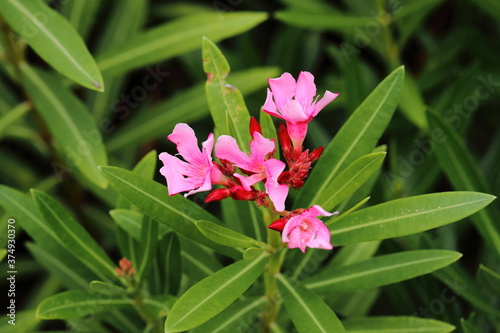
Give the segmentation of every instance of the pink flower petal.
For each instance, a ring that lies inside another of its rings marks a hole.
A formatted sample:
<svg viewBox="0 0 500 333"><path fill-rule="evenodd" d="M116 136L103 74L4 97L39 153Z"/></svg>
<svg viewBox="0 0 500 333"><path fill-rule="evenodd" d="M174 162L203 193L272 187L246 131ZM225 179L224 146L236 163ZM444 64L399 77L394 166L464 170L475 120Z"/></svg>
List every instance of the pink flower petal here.
<svg viewBox="0 0 500 333"><path fill-rule="evenodd" d="M313 206L305 210L301 215L303 216L312 217L314 218L320 216L330 216L336 214L338 214L338 212L330 213L323 209L321 206L317 205L313 205Z"/></svg>
<svg viewBox="0 0 500 333"><path fill-rule="evenodd" d="M283 184L279 184L277 180L279 176L283 171L286 165L285 163L279 160L275 159L271 159L264 162L266 169L267 179L265 184L266 192L273 203L276 211L283 211L285 208L285 201L288 194L289 188L288 186Z"/></svg>
<svg viewBox="0 0 500 333"><path fill-rule="evenodd" d="M263 137L260 133L254 131L254 136L250 143L251 158L256 161L260 161L262 164L268 154L274 151L275 147L275 143L271 140Z"/></svg>
<svg viewBox="0 0 500 333"><path fill-rule="evenodd" d="M169 195L172 196L181 192L188 191L192 189L192 185L183 175L184 171L189 165L188 163L184 162L177 158L167 153L161 153L158 158L163 162L164 166L160 169L160 173L166 178Z"/></svg>
<svg viewBox="0 0 500 333"><path fill-rule="evenodd" d="M296 84L295 80L290 73L284 73L281 77L274 79L269 79L268 82L273 94L274 99L277 109L281 111L284 106L290 101L295 94Z"/></svg>
<svg viewBox="0 0 500 333"><path fill-rule="evenodd" d="M287 131L291 141L293 147L301 147L304 140L306 136L308 128L308 122L304 121L305 122L289 123L287 125Z"/></svg>
<svg viewBox="0 0 500 333"><path fill-rule="evenodd" d="M283 119L283 118L279 112L277 112L276 106L273 100L273 95L270 89L268 87L267 92L267 97L265 102L262 108L264 112L277 117Z"/></svg>
<svg viewBox="0 0 500 333"><path fill-rule="evenodd" d="M309 120L309 116L304 112L304 110L298 100L290 100L281 110L283 117L287 122L294 123L298 122L307 121Z"/></svg>
<svg viewBox="0 0 500 333"><path fill-rule="evenodd" d="M171 141L177 145L177 149L180 154L186 161L191 162L199 162L200 157L201 153L198 145L198 141L192 128L188 125L183 123L178 123L174 128L173 132L167 138Z"/></svg>
<svg viewBox="0 0 500 333"><path fill-rule="evenodd" d="M314 82L314 77L311 73L303 71L304 72L300 72L297 83L295 94L295 99L299 102L303 109L307 114L307 111L310 107L312 103L313 99L316 94L316 86Z"/></svg>
<svg viewBox="0 0 500 333"><path fill-rule="evenodd" d="M218 139L215 145L215 154L217 158L227 160L239 167L245 170L252 172L259 172L261 169L261 165L257 163L250 157L239 149L238 145L236 141L233 137L226 135L221 135Z"/></svg>
<svg viewBox="0 0 500 333"><path fill-rule="evenodd" d="M339 94L337 93L333 93L329 91L326 91L323 97L316 103L310 116L314 117L328 104L336 98Z"/></svg>
<svg viewBox="0 0 500 333"><path fill-rule="evenodd" d="M252 191L251 186L252 186L261 181L265 178L265 175L261 174L254 174L250 176L246 177L242 175L238 174L235 173L234 176L240 180L241 184L246 191Z"/></svg>

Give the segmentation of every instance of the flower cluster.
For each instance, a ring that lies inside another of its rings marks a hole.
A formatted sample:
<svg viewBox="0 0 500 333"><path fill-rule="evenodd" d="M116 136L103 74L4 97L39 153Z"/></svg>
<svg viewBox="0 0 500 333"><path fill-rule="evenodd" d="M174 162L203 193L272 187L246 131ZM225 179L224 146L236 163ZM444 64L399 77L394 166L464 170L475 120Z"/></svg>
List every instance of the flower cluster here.
<svg viewBox="0 0 500 333"><path fill-rule="evenodd" d="M259 123L252 117L250 123L250 154L243 152L234 138L227 135L221 135L214 144L214 137L212 133L202 144L200 150L195 133L187 124L177 124L172 133L167 138L177 145L178 154L183 160L164 152L158 156L164 165L159 172L166 178L170 196L186 191L186 196L203 191L212 190L206 198L206 202L221 200L230 197L236 200L250 200L279 213L283 217L270 224L269 228L282 232L282 240L291 248L299 248L304 253L306 247L314 248L331 249L329 229L316 217L333 215L316 205L306 209L297 209L290 212L285 210L285 201L290 187L297 189L302 187L312 165L321 155L323 146L310 152L303 149L303 142L307 132L308 123L330 102L339 95L326 91L321 100L316 97L316 88L313 75L307 72L301 72L297 81L288 73L284 73L281 77L269 80L270 88L262 111L285 120L279 125L278 138L286 163L276 158L276 140L263 137ZM212 151L215 145L216 162L212 158ZM212 185L220 185L223 187L213 190ZM261 182L265 183L263 187L256 186Z"/></svg>

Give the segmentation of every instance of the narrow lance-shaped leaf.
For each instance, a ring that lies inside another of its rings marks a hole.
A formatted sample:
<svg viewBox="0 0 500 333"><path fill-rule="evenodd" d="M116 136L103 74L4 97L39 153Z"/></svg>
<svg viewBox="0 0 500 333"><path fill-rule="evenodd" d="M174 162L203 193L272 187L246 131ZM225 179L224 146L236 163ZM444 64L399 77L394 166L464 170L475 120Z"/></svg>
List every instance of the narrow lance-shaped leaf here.
<svg viewBox="0 0 500 333"><path fill-rule="evenodd" d="M333 209L341 202L348 198L368 180L378 169L382 163L386 154L385 152L364 155L356 160L347 167L332 181L328 187L324 189L323 194L315 203L319 205L324 209L328 211Z"/></svg>
<svg viewBox="0 0 500 333"><path fill-rule="evenodd" d="M487 267L483 265L480 265L478 275L480 282L488 288L499 296L500 296L500 274Z"/></svg>
<svg viewBox="0 0 500 333"><path fill-rule="evenodd" d="M303 333L316 332L320 333L337 332L341 333L346 331L336 315L320 297L313 292L307 289L298 282L284 277L283 275L278 275L277 280L278 288L283 300L286 309L291 319L299 333Z"/></svg>
<svg viewBox="0 0 500 333"><path fill-rule="evenodd" d="M280 11L275 14L276 19L277 19L291 25L304 28L318 30L328 30L339 31L352 30L354 27L363 26L373 21L373 17L367 16L363 16L347 15L343 13L331 13L325 14L297 12L293 11Z"/></svg>
<svg viewBox="0 0 500 333"><path fill-rule="evenodd" d="M350 318L342 322L347 332L364 333L379 333L386 332L409 333L413 333L417 332L422 333L448 333L454 331L455 327L447 323L432 319L422 318L415 316L411 317L405 316L399 316L397 317L368 317Z"/></svg>
<svg viewBox="0 0 500 333"><path fill-rule="evenodd" d="M256 246L265 246L265 244L242 234L232 230L209 221L197 221L196 225L201 232L207 237L213 241L222 245L231 247L242 248L246 248Z"/></svg>
<svg viewBox="0 0 500 333"><path fill-rule="evenodd" d="M92 281L89 285L91 290L100 293L107 295L120 296L126 295L127 291L121 287L113 284L100 281Z"/></svg>
<svg viewBox="0 0 500 333"><path fill-rule="evenodd" d="M394 200L354 212L331 225L332 244L337 246L372 240L378 240L414 234L460 220L474 213L488 205L495 197L487 194L472 192L457 192L430 193L429 194Z"/></svg>
<svg viewBox="0 0 500 333"><path fill-rule="evenodd" d="M21 68L23 80L27 91L58 145L60 151L65 158L65 163L53 163L52 167L59 177L63 177L65 172L69 172L76 167L88 180L100 187L105 188L107 184L103 176L99 173L98 166L107 164L107 157L100 133L84 104L67 88L61 82L58 78L46 72L32 68L25 64Z"/></svg>
<svg viewBox="0 0 500 333"><path fill-rule="evenodd" d="M101 312L117 309L127 306L133 305L133 301L129 298L106 295L99 293L72 290L60 293L46 299L37 307L37 316L43 319L66 319L82 317L90 314L94 315Z"/></svg>
<svg viewBox="0 0 500 333"><path fill-rule="evenodd" d="M55 233L60 237L61 243L67 250L79 258L90 269L103 280L115 278L115 267L104 251L86 231L71 216L59 203L43 192L36 190L32 190L32 194L40 212L51 231Z"/></svg>
<svg viewBox="0 0 500 333"><path fill-rule="evenodd" d="M181 281L183 269L183 264L181 254L181 247L179 239L176 233L172 232L166 235L159 245L161 250L160 252L165 255L160 259L164 265L162 265L164 271L165 277L164 292L173 295L177 295Z"/></svg>
<svg viewBox="0 0 500 333"><path fill-rule="evenodd" d="M346 266L325 270L309 279L305 283L306 287L318 293L332 293L351 292L364 289L368 289L386 285L402 281L426 274L449 265L459 259L462 255L457 252L445 250L415 250L375 257L361 262Z"/></svg>
<svg viewBox="0 0 500 333"><path fill-rule="evenodd" d="M30 244L27 245L35 258L62 281L64 285L74 288L87 288L89 282L99 276L84 265L80 258L76 257L70 252L66 250L58 233L52 230L42 218L32 198L23 193L0 184L0 203L10 215L11 214L16 217L16 221L22 229L28 233L32 239L36 241L38 245Z"/></svg>
<svg viewBox="0 0 500 333"><path fill-rule="evenodd" d="M225 310L204 324L195 328L190 332L195 333L204 333L208 332L213 333L219 333L230 332L245 331L249 330L254 321L265 308L267 301L265 297L261 297L256 299L254 298L247 299L241 302L237 301Z"/></svg>
<svg viewBox="0 0 500 333"><path fill-rule="evenodd" d="M59 249L62 249L58 252L52 251L50 252L39 246L33 243L27 243L26 247L30 252L33 258L49 272L59 280L63 286L73 289L89 289L88 284L89 280L98 277L93 273L78 260L70 253L64 249L61 245L57 244ZM50 251L53 248L49 248Z"/></svg>
<svg viewBox="0 0 500 333"><path fill-rule="evenodd" d="M241 92L235 87L231 86L226 80L230 70L229 64L221 52L214 43L206 38L203 38L202 50L204 71L207 75L207 80L205 88L207 100L217 133L220 135L231 135L236 139L242 151L248 151L250 137L248 128L250 119L249 113L244 102Z"/></svg>
<svg viewBox="0 0 500 333"><path fill-rule="evenodd" d="M141 244L141 254L140 265L137 263L133 263L137 270L137 274L139 279L146 275L148 271L151 267L155 258L158 241L158 235L159 227L158 222L154 221L150 218L145 215L142 221L140 246Z"/></svg>
<svg viewBox="0 0 500 333"><path fill-rule="evenodd" d="M15 0L4 0L2 4L2 16L15 31L24 38L33 49L39 55L53 67L66 76L78 83L88 88L100 91L104 89L101 75L93 58L81 38L70 23L62 16L40 0L23 1Z"/></svg>
<svg viewBox="0 0 500 333"><path fill-rule="evenodd" d="M102 167L101 170L112 186L140 210L154 220L166 225L176 232L230 257L236 258L240 258L240 253L234 249L219 245L205 237L196 227L194 223L199 220L207 220L216 223L220 223L218 219L196 204L180 195L173 196L169 196L168 191L166 186L140 176L130 171L115 167Z"/></svg>
<svg viewBox="0 0 500 333"><path fill-rule="evenodd" d="M456 190L479 191L491 193L489 187L473 157L470 153L460 135L450 124L445 122L441 117L432 111L427 113L431 134L433 147L434 147L439 164ZM488 207L474 215L471 218L483 238L500 259L500 229L495 221L500 217L497 211Z"/></svg>
<svg viewBox="0 0 500 333"><path fill-rule="evenodd" d="M165 333L186 331L203 323L218 314L238 298L258 277L263 272L266 262L267 256L263 255L253 261L245 260L241 260L216 272L198 283L185 292L179 300L174 305L165 323Z"/></svg>
<svg viewBox="0 0 500 333"><path fill-rule="evenodd" d="M338 174L348 165L358 158L371 152L387 126L399 101L404 75L404 67L399 67L380 83L348 119L327 147L315 166L295 202L295 207L308 207L315 203L322 196L324 191Z"/></svg>
<svg viewBox="0 0 500 333"><path fill-rule="evenodd" d="M252 28L267 19L267 13L249 12L226 13L222 18L219 13L210 12L186 16L145 32L137 34L125 43L115 47L111 47L98 58L98 65L104 74L109 76L126 72L132 69L171 58L199 48L201 39L204 35L216 42L229 37L237 35Z"/></svg>

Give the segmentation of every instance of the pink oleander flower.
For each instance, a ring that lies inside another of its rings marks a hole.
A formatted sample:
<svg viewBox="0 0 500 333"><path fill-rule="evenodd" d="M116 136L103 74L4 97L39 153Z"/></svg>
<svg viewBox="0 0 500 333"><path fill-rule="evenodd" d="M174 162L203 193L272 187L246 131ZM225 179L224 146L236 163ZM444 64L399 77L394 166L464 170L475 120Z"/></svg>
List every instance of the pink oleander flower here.
<svg viewBox="0 0 500 333"><path fill-rule="evenodd" d="M211 155L214 143L214 137L211 132L206 141L202 143L202 150L198 146L198 141L192 128L183 123L179 123L175 127L172 133L167 138L171 141L176 144L179 154L184 160L184 161L163 151L158 158L163 162L164 166L160 169L160 173L166 178L169 194L171 196L183 192L190 191L184 196L187 196L198 192L210 190L213 184L220 184L224 182L223 176L219 169L214 166Z"/></svg>
<svg viewBox="0 0 500 333"><path fill-rule="evenodd" d="M330 242L330 232L327 226L320 220L315 217L320 216L330 216L337 213L330 213L326 211L318 205L315 205L305 210L304 210L297 215L290 217L284 226L282 233L282 240L284 243L288 243L288 248L299 248L304 254L305 252L306 246L310 248L317 248L331 250L333 246ZM282 224L281 218L277 224Z"/></svg>
<svg viewBox="0 0 500 333"><path fill-rule="evenodd" d="M339 93L333 93L327 90L323 97L318 101L319 95L314 99L316 92L316 86L314 83L314 77L311 73L302 71L299 75L297 83L291 74L285 73L279 78L268 80L270 87L267 91L267 98L263 107L263 111L271 115L281 118L287 122L287 129L294 148L301 151L302 144L307 132L308 123L329 103L337 97Z"/></svg>
<svg viewBox="0 0 500 333"><path fill-rule="evenodd" d="M252 139L250 143L250 156L240 150L236 141L233 137L226 135L219 136L215 146L216 157L222 160L226 160L233 164L242 170L248 177L235 173L234 175L240 182L245 191L252 191L252 186L261 181L266 180L265 184L266 192L273 203L276 211L283 211L285 207L284 203L288 193L288 185L283 185L278 183L278 178L285 167L285 163L271 157L275 150L275 145L274 141L263 137L257 130L252 133Z"/></svg>

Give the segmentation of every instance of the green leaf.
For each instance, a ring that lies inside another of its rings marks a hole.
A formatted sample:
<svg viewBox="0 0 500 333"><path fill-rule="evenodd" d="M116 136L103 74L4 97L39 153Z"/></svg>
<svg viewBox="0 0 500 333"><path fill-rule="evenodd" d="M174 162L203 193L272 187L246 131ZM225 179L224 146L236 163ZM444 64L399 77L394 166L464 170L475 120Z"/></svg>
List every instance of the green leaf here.
<svg viewBox="0 0 500 333"><path fill-rule="evenodd" d="M24 116L31 108L29 104L30 103L24 102L20 104L19 104L8 112L8 113L1 117L0 118L0 140L3 138L6 133L6 130L14 123Z"/></svg>
<svg viewBox="0 0 500 333"><path fill-rule="evenodd" d="M127 294L127 291L119 286L113 284L100 281L92 281L89 286L91 290L105 295L118 296L122 296Z"/></svg>
<svg viewBox="0 0 500 333"><path fill-rule="evenodd" d="M394 71L385 79L381 82L348 119L327 147L315 166L295 202L295 207L309 207L311 203L315 204L324 191L341 171L356 159L366 154L371 153L388 124L397 105L402 87L404 75L404 68L400 67Z"/></svg>
<svg viewBox="0 0 500 333"><path fill-rule="evenodd" d="M249 260L251 260L261 255L261 254L266 250L262 248L250 247L251 248L247 248L243 254L243 258Z"/></svg>
<svg viewBox="0 0 500 333"><path fill-rule="evenodd" d="M137 269L137 273L138 279L140 279L147 274L156 256L156 252L158 241L158 236L159 224L155 221L151 220L149 217L145 216L142 222L140 243L141 247L141 251L140 266L136 265Z"/></svg>
<svg viewBox="0 0 500 333"><path fill-rule="evenodd" d="M351 213L357 210L361 207L368 201L369 201L370 197L366 197L347 210L345 211L341 214L334 217L326 222L325 225L329 226L329 225L338 221L345 217Z"/></svg>
<svg viewBox="0 0 500 333"><path fill-rule="evenodd" d="M107 164L107 158L100 132L94 122L84 104L73 95L71 91L62 84L58 78L45 72L23 65L21 70L26 89L47 126L57 142L59 149L66 158L66 164L62 170L59 164L52 162L52 167L60 178L65 173L63 169L70 173L73 168L77 168L89 181L102 188L107 186L106 180L99 172L97 166Z"/></svg>
<svg viewBox="0 0 500 333"><path fill-rule="evenodd" d="M219 333L244 331L249 332L251 326L254 322L254 319L260 315L265 309L267 302L265 297L247 299L243 301L234 303L225 310L204 324L193 329L189 332L196 333Z"/></svg>
<svg viewBox="0 0 500 333"><path fill-rule="evenodd" d="M186 16L145 32L136 34L126 42L115 47L111 47L98 57L98 65L102 72L108 76L126 72L130 70L161 61L198 49L203 35L216 42L242 33L252 28L267 19L267 14L258 12L245 12L225 13L222 19L218 13L210 12Z"/></svg>
<svg viewBox="0 0 500 333"><path fill-rule="evenodd" d="M500 3L498 3L498 1L493 0L489 0L477 1L469 0L469 2L477 7L482 10L485 14L490 15L493 19L498 20L500 19Z"/></svg>
<svg viewBox="0 0 500 333"><path fill-rule="evenodd" d="M464 320L462 317L460 321L463 333L480 333L479 329L477 327L476 328L472 322Z"/></svg>
<svg viewBox="0 0 500 333"><path fill-rule="evenodd" d="M276 19L288 24L302 28L317 30L322 30L343 31L354 28L359 26L363 26L374 21L373 17L367 16L346 15L345 13L330 13L326 14L310 13L291 11L279 11L274 14Z"/></svg>
<svg viewBox="0 0 500 333"><path fill-rule="evenodd" d="M115 278L115 267L104 251L85 230L81 225L74 220L71 216L60 204L45 193L33 189L31 192L41 214L50 230L58 235L63 246L70 252L81 260L90 269L103 280Z"/></svg>
<svg viewBox="0 0 500 333"><path fill-rule="evenodd" d="M0 262L3 261L3 260L5 257L7 253L7 249L0 249Z"/></svg>
<svg viewBox="0 0 500 333"><path fill-rule="evenodd" d="M181 247L177 233L171 232L164 237L166 238L162 240L159 245L162 253L165 255L159 259L163 261L164 265L165 278L166 282L164 285L164 292L173 295L177 295L181 281L183 269L183 264L181 256Z"/></svg>
<svg viewBox="0 0 500 333"><path fill-rule="evenodd" d="M238 248L247 248L255 246L265 246L265 244L242 234L232 230L209 221L205 221L201 220L196 222L196 225L201 232L207 237L213 241L219 244L226 246Z"/></svg>
<svg viewBox="0 0 500 333"><path fill-rule="evenodd" d="M123 0L118 3L109 4L112 6L107 7L106 24L99 26L99 34L93 34L93 43L98 38L94 48L97 55L112 45L118 45L125 42L143 26L149 9L149 0ZM120 92L122 92L126 83L126 75L120 75L111 78L104 75L105 92L100 93L88 91L86 95L86 102L92 112L94 119L102 121L103 127L112 123L104 120L107 115L111 112L121 110L121 108L115 108L114 102L120 98ZM160 80L155 80L157 84L147 85L148 90L153 89L162 83ZM151 80L149 78L144 77L144 80ZM81 0L78 2L86 2L85 0Z"/></svg>
<svg viewBox="0 0 500 333"><path fill-rule="evenodd" d="M378 240L414 234L460 220L478 211L493 201L495 197L487 194L472 192L444 192L423 195L394 200L354 212L331 225L332 243L338 246L372 240Z"/></svg>
<svg viewBox="0 0 500 333"><path fill-rule="evenodd" d="M347 333L385 333L389 332L406 333L446 333L454 331L455 327L447 323L432 319L422 318L414 316L409 317L405 316L391 317L368 317L350 318L342 322Z"/></svg>
<svg viewBox="0 0 500 333"><path fill-rule="evenodd" d="M92 273L81 259L75 256L65 248L59 234L51 229L42 219L35 204L31 198L23 193L0 184L0 203L9 213L16 217L16 223L34 239L39 244L40 250L33 244L29 244L28 248L32 247L33 256L61 280L65 286L76 288L87 288L90 280L98 278L99 275Z"/></svg>
<svg viewBox="0 0 500 333"><path fill-rule="evenodd" d="M426 117L425 113L426 107L420 90L417 84L411 75L406 75L405 78L404 87L401 93L400 108L404 115L416 126L421 130L426 131L428 126Z"/></svg>
<svg viewBox="0 0 500 333"><path fill-rule="evenodd" d="M48 251L43 248L32 243L27 243L26 246L35 260L42 265L45 269L56 277L60 281L63 286L73 289L88 289L88 281L96 276L76 258L70 253L66 251L63 247L58 244L58 248L63 250L59 252L54 252L51 246Z"/></svg>
<svg viewBox="0 0 500 333"><path fill-rule="evenodd" d="M185 331L198 326L222 311L244 293L263 271L266 263L267 256L263 255L253 261L241 260L220 270L196 284L184 293L181 297L174 305L165 323L165 333Z"/></svg>
<svg viewBox="0 0 500 333"><path fill-rule="evenodd" d="M61 8L61 14L64 15L73 26L81 37L85 38L92 27L93 22L98 16L99 5L102 3L98 0L74 0L63 2Z"/></svg>
<svg viewBox="0 0 500 333"><path fill-rule="evenodd" d="M480 265L478 275L479 280L483 286L487 287L488 288L499 296L500 296L500 274L499 274L487 267L483 265Z"/></svg>
<svg viewBox="0 0 500 333"><path fill-rule="evenodd" d="M324 209L328 211L332 210L340 203L351 196L359 188L378 170L382 163L386 154L385 152L364 155L353 162L348 166L337 176L332 181L323 191L321 195L314 204L320 205Z"/></svg>
<svg viewBox="0 0 500 333"><path fill-rule="evenodd" d="M320 332L328 333L329 332L345 332L344 328L340 321L334 313L319 296L307 289L298 282L284 277L283 275L278 275L276 278L279 291L282 297L286 310L299 333Z"/></svg>
<svg viewBox="0 0 500 333"><path fill-rule="evenodd" d="M457 295L464 299L476 309L500 319L500 311L498 307L492 306L488 300L483 295L478 284L463 270L459 264L453 264L432 274L444 283ZM452 296L450 299L454 299Z"/></svg>
<svg viewBox="0 0 500 333"><path fill-rule="evenodd" d="M208 77L205 88L207 100L213 120L215 124L215 129L218 135L230 135L234 137L239 145L242 151L248 151L249 144L250 140L249 127L250 116L243 99L241 92L236 88L227 83L226 78L228 77L230 69L229 65L222 53L213 42L206 38L203 38L202 48L203 64L204 70Z"/></svg>
<svg viewBox="0 0 500 333"><path fill-rule="evenodd" d="M23 1L15 0L4 0L2 4L2 15L15 32L21 35L34 50L39 55L54 68L67 77L88 88L99 91L103 90L103 80L94 60L81 38L70 23L59 14L40 0Z"/></svg>
<svg viewBox="0 0 500 333"><path fill-rule="evenodd" d="M79 291L66 291L47 298L37 307L37 317L44 319L65 319L82 317L86 315L93 315L102 312L121 308L129 305L133 305L133 301L127 298L105 295L98 293Z"/></svg>
<svg viewBox="0 0 500 333"><path fill-rule="evenodd" d="M491 193L485 179L476 162L458 132L433 111L427 113L432 141L439 164L446 175L456 190L479 191ZM496 254L500 259L500 229L495 221L497 221L499 217L493 209L486 208L471 217L476 227L485 241Z"/></svg>
<svg viewBox="0 0 500 333"><path fill-rule="evenodd" d="M445 250L415 250L375 257L361 262L346 266L325 270L305 282L306 287L318 293L335 293L350 292L382 286L406 280L429 273L444 267L458 260L462 255L457 252Z"/></svg>
<svg viewBox="0 0 500 333"><path fill-rule="evenodd" d="M154 220L164 224L180 234L186 237L209 247L223 254L236 258L240 257L240 252L230 248L222 246L206 238L196 227L195 222L199 220L207 220L216 223L220 223L215 217L196 204L180 195L173 196L169 196L167 187L158 183L140 176L130 171L115 167L102 167L101 170L112 186L140 210Z"/></svg>
<svg viewBox="0 0 500 333"><path fill-rule="evenodd" d="M181 92L164 102L159 103L150 109L146 110L116 129L116 132L107 143L108 151L115 151L115 150L140 143L150 139L164 137L171 132L175 125L182 122L187 123L203 118L209 114L209 110L205 93L205 81L194 87ZM243 95L247 95L257 91L267 85L267 78L278 76L278 71L276 67L263 67L232 73L231 80L232 85L239 88Z"/></svg>
<svg viewBox="0 0 500 333"><path fill-rule="evenodd" d="M115 222L129 234L130 236L139 241L140 239L142 224L143 214L139 213L139 212L127 209L117 209L109 211L109 213ZM162 238L170 229L163 224L159 225L158 239Z"/></svg>

